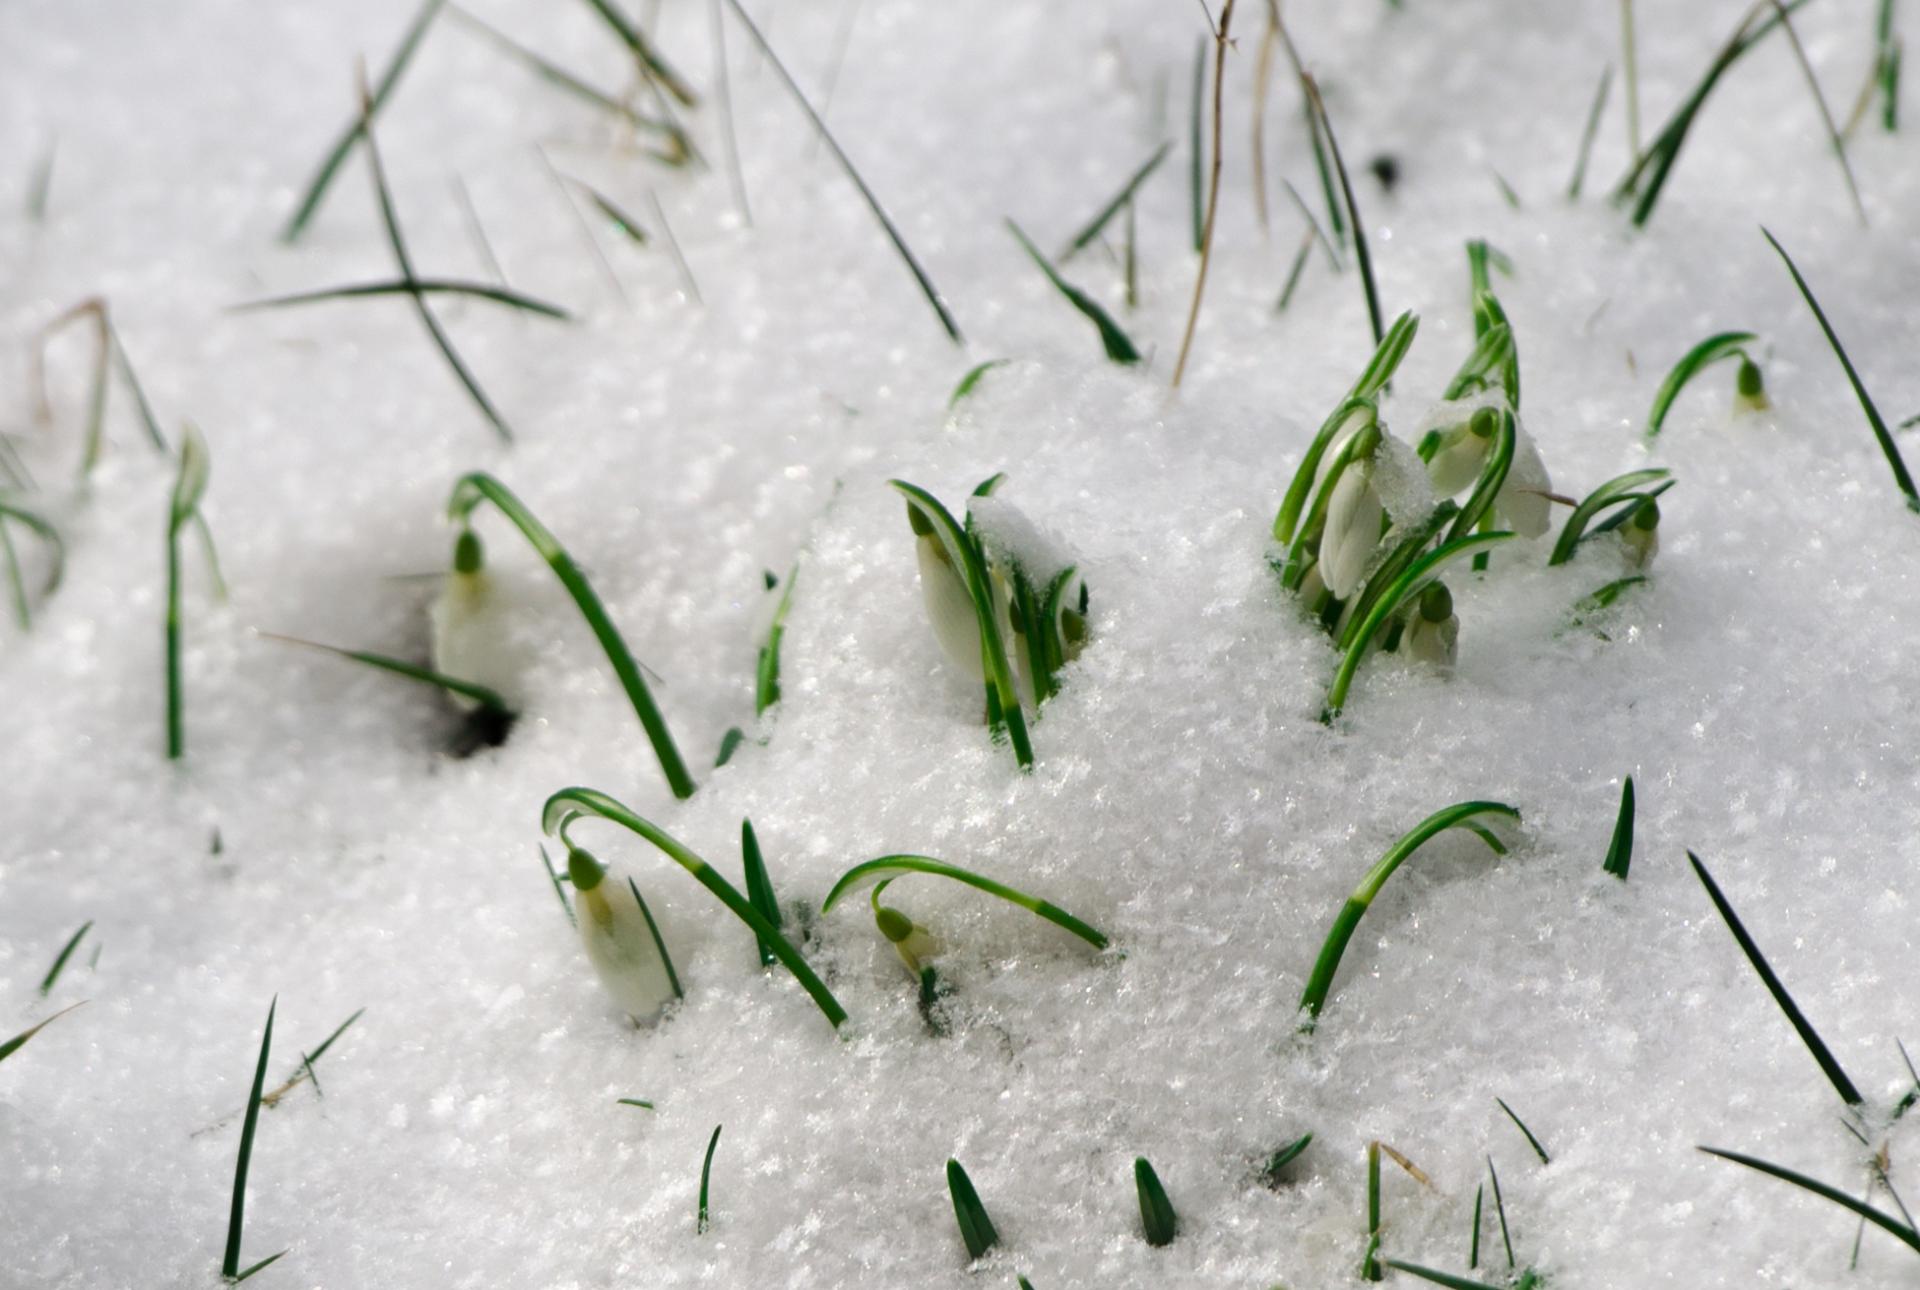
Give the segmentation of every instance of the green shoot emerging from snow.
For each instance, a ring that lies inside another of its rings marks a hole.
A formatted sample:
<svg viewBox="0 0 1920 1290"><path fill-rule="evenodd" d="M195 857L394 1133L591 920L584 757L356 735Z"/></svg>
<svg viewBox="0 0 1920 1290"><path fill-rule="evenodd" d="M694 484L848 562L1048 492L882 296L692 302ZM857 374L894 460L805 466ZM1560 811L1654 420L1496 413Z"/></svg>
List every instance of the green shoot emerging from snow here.
<svg viewBox="0 0 1920 1290"><path fill-rule="evenodd" d="M1602 870L1624 881L1627 879L1633 851L1633 836L1635 817L1635 794L1633 778L1629 774L1623 782L1616 822Z"/></svg>
<svg viewBox="0 0 1920 1290"><path fill-rule="evenodd" d="M707 1145L701 1170L696 1227L696 1234L703 1234L708 1230L710 1220L709 1207L711 1170L716 1148L723 1125L716 1125Z"/></svg>
<svg viewBox="0 0 1920 1290"><path fill-rule="evenodd" d="M1764 408L1766 404L1760 370L1746 350L1757 337L1751 332L1735 331L1715 334L1698 343L1679 360L1658 388L1647 421L1644 437L1649 441L1658 436L1672 405L1685 386L1708 367L1728 358L1739 358L1737 396L1745 406Z"/></svg>
<svg viewBox="0 0 1920 1290"><path fill-rule="evenodd" d="M841 898L876 883L885 884L910 874L922 874L945 877L980 890L1028 910L1037 916L1053 923L1099 949L1106 949L1110 942L1105 934L1053 904L957 866L926 856L903 854L885 856L854 866L838 880L823 903L822 912L827 914Z"/></svg>
<svg viewBox="0 0 1920 1290"><path fill-rule="evenodd" d="M1449 828L1464 828L1479 837L1497 855L1504 855L1507 848L1487 826L1486 819L1520 820L1518 809L1497 802L1476 800L1459 803L1438 811L1397 841L1372 867L1338 913L1322 947L1299 1004L1308 1013L1307 1029L1323 1009L1343 952L1375 896L1397 868L1427 841Z"/></svg>
<svg viewBox="0 0 1920 1290"><path fill-rule="evenodd" d="M1916 1253L1920 1253L1920 1232L1911 1221L1903 1222L1835 1188L1792 1170L1743 1154L1702 1146L1699 1150L1782 1180L1843 1207L1893 1235Z"/></svg>
<svg viewBox="0 0 1920 1290"><path fill-rule="evenodd" d="M221 1271L224 1279L230 1283L242 1281L279 1259L285 1250L242 1270L240 1263L247 1180L261 1105L264 1081L270 1053L276 998L270 1006L263 1032L258 1059L243 1123L232 1194L229 1225Z"/></svg>
<svg viewBox="0 0 1920 1290"><path fill-rule="evenodd" d="M1161 1182L1149 1161L1143 1157L1138 1157L1133 1164L1144 1238L1151 1246L1162 1247L1173 1244L1178 1228L1177 1215Z"/></svg>
<svg viewBox="0 0 1920 1290"><path fill-rule="evenodd" d="M1652 558L1660 513L1656 500L1674 485L1666 469L1650 468L1625 473L1601 484L1576 506L1559 536L1548 562L1551 567L1571 561L1580 544L1601 533L1623 529L1622 536L1637 567L1644 567ZM1612 514L1597 524L1593 521L1610 509Z"/></svg>
<svg viewBox="0 0 1920 1290"><path fill-rule="evenodd" d="M42 997L49 995L70 958L93 925L93 920L88 920L64 943L39 987L39 992Z"/></svg>
<svg viewBox="0 0 1920 1290"><path fill-rule="evenodd" d="M0 1061L6 1060L52 1022L81 1006L84 1000L64 1008L23 1031L4 1041L0 1041Z"/></svg>
<svg viewBox="0 0 1920 1290"><path fill-rule="evenodd" d="M473 511L483 502L489 502L522 533L569 593L607 656L644 729L675 797L690 797L696 788L634 657L597 596L564 547L512 492L490 475L478 472L462 477L454 486L448 505L449 517L465 531L470 528Z"/></svg>
<svg viewBox="0 0 1920 1290"><path fill-rule="evenodd" d="M999 1242L998 1234L968 1175L956 1159L949 1158L946 1167L946 1175L957 1223L970 1259L978 1259Z"/></svg>
<svg viewBox="0 0 1920 1290"><path fill-rule="evenodd" d="M1059 292L1097 328L1107 357L1112 361L1123 365L1137 363L1141 356L1131 340L1100 304L1084 291L1065 280L1019 227L1009 218L1006 226Z"/></svg>
<svg viewBox="0 0 1920 1290"><path fill-rule="evenodd" d="M181 674L181 576L179 542L181 530L195 517L210 474L210 458L204 441L197 430L189 424L184 433L178 472L170 500L166 547L166 582L165 640L167 719L167 756L176 760L184 754L184 703Z"/></svg>

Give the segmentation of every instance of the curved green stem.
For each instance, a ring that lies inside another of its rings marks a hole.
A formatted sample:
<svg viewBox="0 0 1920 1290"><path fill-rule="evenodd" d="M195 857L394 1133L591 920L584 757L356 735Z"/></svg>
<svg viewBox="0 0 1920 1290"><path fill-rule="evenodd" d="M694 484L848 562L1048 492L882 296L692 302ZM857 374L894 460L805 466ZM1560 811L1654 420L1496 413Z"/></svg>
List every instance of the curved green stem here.
<svg viewBox="0 0 1920 1290"><path fill-rule="evenodd" d="M506 486L484 471L462 476L452 491L448 507L449 518L464 525L470 523L472 511L484 500L492 503L519 530L549 566L575 602L606 655L628 697L652 745L674 796L684 799L692 795L696 787L631 652L594 591L557 539Z"/></svg>
<svg viewBox="0 0 1920 1290"><path fill-rule="evenodd" d="M1644 437L1648 442L1658 436L1671 406L1688 383L1708 367L1724 359L1744 355L1744 347L1758 338L1753 332L1733 331L1715 334L1698 343L1679 360L1663 380L1657 391L1649 413Z"/></svg>
<svg viewBox="0 0 1920 1290"><path fill-rule="evenodd" d="M1497 855L1504 852L1495 837L1477 825L1477 817L1495 815L1517 820L1521 817L1517 808L1493 801L1477 800L1458 803L1438 811L1400 839L1372 867L1339 912L1323 944L1299 1004L1309 1013L1308 1030L1324 1005L1342 955L1370 903L1393 872L1424 843L1449 828L1464 827L1481 837Z"/></svg>
<svg viewBox="0 0 1920 1290"><path fill-rule="evenodd" d="M543 806L542 823L544 832L564 838L566 827L579 817L597 817L620 825L641 836L684 868L754 932L759 939L797 979L832 1025L838 1027L848 1017L843 1007L778 928L765 918L723 875L677 839L605 793L582 787L569 787L553 794Z"/></svg>
<svg viewBox="0 0 1920 1290"><path fill-rule="evenodd" d="M881 857L856 866L838 880L823 903L822 914L827 913L843 896L875 883L883 884L910 873L915 873L946 877L1003 899L1063 928L1097 948L1106 949L1110 943L1109 938L1097 929L1050 903L955 865L930 857L911 854L898 854Z"/></svg>

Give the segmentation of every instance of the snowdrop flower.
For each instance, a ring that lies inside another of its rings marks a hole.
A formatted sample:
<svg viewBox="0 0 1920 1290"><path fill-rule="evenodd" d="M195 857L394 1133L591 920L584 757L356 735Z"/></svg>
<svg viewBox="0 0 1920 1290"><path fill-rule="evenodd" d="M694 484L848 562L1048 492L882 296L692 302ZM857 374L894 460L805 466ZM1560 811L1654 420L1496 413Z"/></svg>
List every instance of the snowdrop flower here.
<svg viewBox="0 0 1920 1290"><path fill-rule="evenodd" d="M1454 496L1474 483L1483 468L1493 437L1498 427L1498 412L1493 407L1482 407L1475 410L1468 421L1442 433L1440 445L1428 462L1429 477L1436 494L1443 497Z"/></svg>
<svg viewBox="0 0 1920 1290"><path fill-rule="evenodd" d="M606 868L587 851L569 847L568 876L577 893L578 926L587 956L606 991L637 1021L644 1022L656 1016L679 995L678 984L650 916L632 883L608 883Z"/></svg>
<svg viewBox="0 0 1920 1290"><path fill-rule="evenodd" d="M1659 544L1658 533L1660 514L1657 502L1650 499L1639 504L1619 530L1632 567L1645 570L1657 553Z"/></svg>
<svg viewBox="0 0 1920 1290"><path fill-rule="evenodd" d="M1401 647L1411 659L1449 669L1456 663L1459 623L1454 613L1451 593L1444 583L1435 582L1423 592L1412 620L1406 628Z"/></svg>
<svg viewBox="0 0 1920 1290"><path fill-rule="evenodd" d="M918 979L928 961L938 956L942 947L927 929L913 922L899 910L879 905L876 900L874 907L876 924L883 935L893 946L909 973Z"/></svg>
<svg viewBox="0 0 1920 1290"><path fill-rule="evenodd" d="M1372 425L1362 432L1347 465L1334 485L1325 516L1324 530L1321 536L1318 567L1327 589L1336 597L1345 599L1356 590L1381 536L1385 506L1374 484L1374 453L1380 443L1380 431Z"/></svg>
<svg viewBox="0 0 1920 1290"><path fill-rule="evenodd" d="M453 570L444 578L442 591L429 609L431 662L434 670L448 676L492 686L501 671L494 644L498 624L488 621L495 603L493 581L485 570L481 542L471 530L464 530L456 542ZM449 692L449 698L462 709L471 710L479 706L473 698Z"/></svg>
<svg viewBox="0 0 1920 1290"><path fill-rule="evenodd" d="M930 523L910 506L907 514L913 530L924 605L936 637L946 658L973 680L980 683L985 680L980 628L964 571L957 569Z"/></svg>

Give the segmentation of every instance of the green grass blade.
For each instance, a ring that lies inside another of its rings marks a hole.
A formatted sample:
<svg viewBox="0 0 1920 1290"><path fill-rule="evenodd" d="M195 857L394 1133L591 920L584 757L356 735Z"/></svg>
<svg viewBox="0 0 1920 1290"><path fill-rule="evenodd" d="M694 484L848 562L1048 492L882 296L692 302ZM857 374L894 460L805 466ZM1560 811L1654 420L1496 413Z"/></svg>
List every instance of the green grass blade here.
<svg viewBox="0 0 1920 1290"><path fill-rule="evenodd" d="M4 1061L54 1021L84 1004L84 1000L64 1008L0 1044L0 1061Z"/></svg>
<svg viewBox="0 0 1920 1290"><path fill-rule="evenodd" d="M563 881L542 844L537 846L539 854L550 880L553 889L570 924L578 927L577 917L567 896L563 885Z"/></svg>
<svg viewBox="0 0 1920 1290"><path fill-rule="evenodd" d="M1777 1165L1738 1153L1703 1146L1698 1149L1707 1154L1737 1163L1767 1175L1790 1183L1841 1206L1890 1233L1914 1250L1920 1253L1920 1232L1873 1207L1819 1181Z"/></svg>
<svg viewBox="0 0 1920 1290"><path fill-rule="evenodd" d="M73 953L93 925L93 920L89 919L72 935L59 952L39 987L39 992L42 997L47 997Z"/></svg>
<svg viewBox="0 0 1920 1290"><path fill-rule="evenodd" d="M781 697L780 680L780 660L786 620L790 609L798 568L797 564L789 570L783 591L769 626L766 641L759 649L756 668L755 707L756 717L762 716L767 709L778 703Z"/></svg>
<svg viewBox="0 0 1920 1290"><path fill-rule="evenodd" d="M793 974L833 1026L838 1027L848 1014L785 936L755 909L749 901L707 862L669 834L603 792L575 786L552 794L543 808L543 828L549 835L559 834L577 817L597 817L618 824L641 836L680 865L770 946L778 959Z"/></svg>
<svg viewBox="0 0 1920 1290"><path fill-rule="evenodd" d="M956 1159L949 1158L946 1167L946 1175L956 1219L970 1259L977 1260L999 1242L998 1234L966 1172Z"/></svg>
<svg viewBox="0 0 1920 1290"><path fill-rule="evenodd" d="M685 993L677 974L671 956L649 907L633 879L629 877L629 887L648 929L649 934L666 974L675 999L684 999Z"/></svg>
<svg viewBox="0 0 1920 1290"><path fill-rule="evenodd" d="M1271 1155L1261 1170L1261 1179L1270 1188L1278 1186L1281 1181L1281 1172L1304 1153L1313 1140L1313 1134L1309 1132L1282 1147Z"/></svg>
<svg viewBox="0 0 1920 1290"><path fill-rule="evenodd" d="M631 652L586 579L557 539L504 484L485 472L473 472L456 481L448 506L449 518L462 525L470 523L472 513L482 501L490 502L521 532L567 590L607 656L646 733L674 796L684 799L692 795L696 787Z"/></svg>
<svg viewBox="0 0 1920 1290"><path fill-rule="evenodd" d="M1650 410L1644 435L1649 442L1657 436L1674 401L1686 385L1709 366L1724 359L1744 356L1744 347L1758 338L1754 333L1741 331L1719 333L1705 339L1688 351L1667 375L1659 387Z"/></svg>
<svg viewBox="0 0 1920 1290"><path fill-rule="evenodd" d="M1489 815L1518 820L1521 812L1511 806L1488 800L1472 800L1451 805L1435 813L1402 837L1370 869L1336 916L1317 958L1300 1001L1310 1020L1317 1017L1323 1008L1341 958L1357 926L1384 883L1401 864L1430 839L1449 828L1465 826Z"/></svg>
<svg viewBox="0 0 1920 1290"><path fill-rule="evenodd" d="M900 854L885 856L857 865L842 875L823 902L822 913L827 913L843 897L878 883L889 882L909 874L923 874L949 878L1014 904L1062 928L1099 949L1106 949L1111 942L1105 934L1050 903L958 866L926 856Z"/></svg>
<svg viewBox="0 0 1920 1290"><path fill-rule="evenodd" d="M1763 234L1783 260L1840 362L1894 475L1896 484L1905 496L1910 509L1920 512L1920 495L1886 424L1872 400L1824 312L1792 259L1772 234L1763 227Z"/></svg>
<svg viewBox="0 0 1920 1290"><path fill-rule="evenodd" d="M1490 1155L1486 1159L1494 1195L1496 1211L1508 1265L1511 1270L1516 1263L1511 1243L1510 1233L1504 1210L1504 1201L1496 1170Z"/></svg>
<svg viewBox="0 0 1920 1290"><path fill-rule="evenodd" d="M1112 218L1132 201L1139 189L1161 164L1173 146L1170 141L1164 141L1152 154L1129 178L1107 204L1080 230L1057 256L1059 262L1064 263L1095 240Z"/></svg>
<svg viewBox="0 0 1920 1290"><path fill-rule="evenodd" d="M355 118L326 155L281 234L281 241L288 243L296 241L317 212L336 174L348 157L365 121L378 114L385 105L417 50L433 19L443 5L443 0L425 0L411 23L368 100L364 114Z"/></svg>
<svg viewBox="0 0 1920 1290"><path fill-rule="evenodd" d="M1377 1140L1369 1143L1367 1149L1367 1182L1366 1186L1368 1246L1363 1257L1361 1275L1363 1280L1376 1282L1384 1279L1377 1257L1381 1238L1380 1233L1382 1218L1381 1191L1380 1144Z"/></svg>
<svg viewBox="0 0 1920 1290"><path fill-rule="evenodd" d="M1382 312L1363 223L1331 123L1316 84L1310 75L1303 74L1302 79L1320 131L1324 134L1352 228L1355 256L1364 290L1371 328L1376 344L1380 344L1384 337Z"/></svg>
<svg viewBox="0 0 1920 1290"><path fill-rule="evenodd" d="M741 831L744 875L749 902L771 926L777 929L783 927L783 919L755 832L749 819L743 819ZM755 937L762 967L774 965L777 960L771 947L763 938Z"/></svg>
<svg viewBox="0 0 1920 1290"><path fill-rule="evenodd" d="M1850 1107L1862 1106L1862 1096L1791 997L1699 858L1689 850L1688 858L1718 912L1728 926L1746 957L1842 1099Z"/></svg>
<svg viewBox="0 0 1920 1290"><path fill-rule="evenodd" d="M990 359L982 362L969 369L956 386L949 398L947 407L951 410L974 391L986 373L996 367L1005 365L1012 360L1006 359Z"/></svg>
<svg viewBox="0 0 1920 1290"><path fill-rule="evenodd" d="M656 82L684 106L693 107L698 100L685 82L654 49L646 37L618 7L614 0L586 0L586 2L630 51L643 75Z"/></svg>
<svg viewBox="0 0 1920 1290"><path fill-rule="evenodd" d="M1507 1116L1522 1133L1531 1147L1544 1165L1552 1163L1549 1154L1540 1141L1504 1100L1496 1097L1496 1102Z"/></svg>
<svg viewBox="0 0 1920 1290"><path fill-rule="evenodd" d="M1611 87L1613 69L1610 63L1603 70L1584 128L1567 194L1569 200L1576 200L1580 197L1587 171L1591 150Z"/></svg>
<svg viewBox="0 0 1920 1290"><path fill-rule="evenodd" d="M239 1278L246 1184L254 1144L265 1077L269 1058L274 1017L277 1006L277 995L270 1006L264 1029L257 1063L241 1133L222 1271L223 1276L231 1282Z"/></svg>
<svg viewBox="0 0 1920 1290"><path fill-rule="evenodd" d="M912 254L900 233L798 85L738 0L726 0L736 17L768 60L870 208L936 314L943 329L956 344L964 343L958 327L928 275Z"/></svg>
<svg viewBox="0 0 1920 1290"><path fill-rule="evenodd" d="M737 726L732 726L724 733L716 755L714 765L716 769L726 765L738 749L745 741L745 733Z"/></svg>
<svg viewBox="0 0 1920 1290"><path fill-rule="evenodd" d="M1206 80L1205 71L1206 39L1197 41L1191 84L1189 134L1189 190L1192 245L1196 254L1203 250L1205 205L1203 196L1205 159L1203 136L1203 103Z"/></svg>
<svg viewBox="0 0 1920 1290"><path fill-rule="evenodd" d="M676 125L643 115L627 104L589 84L506 35L458 5L448 8L449 15L482 36L511 57L523 63L542 79L577 98L638 128L660 132L671 136L680 133Z"/></svg>
<svg viewBox="0 0 1920 1290"><path fill-rule="evenodd" d="M1097 301L1079 288L1066 281L1017 225L1008 218L1007 227L1059 292L1097 328L1107 357L1117 364L1132 364L1140 361L1140 354L1131 340Z"/></svg>
<svg viewBox="0 0 1920 1290"><path fill-rule="evenodd" d="M1149 1161L1143 1157L1137 1157L1133 1165L1144 1237L1148 1244L1159 1248L1172 1244L1176 1236L1178 1224L1177 1215L1163 1186Z"/></svg>
<svg viewBox="0 0 1920 1290"><path fill-rule="evenodd" d="M1868 223L1868 218L1846 150L1845 140L1833 117L1805 49L1791 21L1787 7L1779 0L1768 0L1785 34L1813 98L1824 130L1833 149L1855 212L1863 229Z"/></svg>
<svg viewBox="0 0 1920 1290"><path fill-rule="evenodd" d="M1635 819L1635 793L1632 775L1624 779L1615 825L1603 866L1603 871L1623 880L1627 879L1633 851L1633 834Z"/></svg>
<svg viewBox="0 0 1920 1290"><path fill-rule="evenodd" d="M1549 566L1558 566L1571 560L1589 525L1598 513L1610 506L1627 505L1634 507L1653 494L1639 491L1642 486L1668 479L1671 473L1663 468L1647 468L1625 473L1599 485L1576 506L1557 539L1548 561Z"/></svg>
<svg viewBox="0 0 1920 1290"><path fill-rule="evenodd" d="M540 316L562 321L572 321L572 316L565 309L509 289L488 284L436 279L407 279L403 278L301 292L246 302L232 308L238 312L290 307L339 300L386 296L451 295L481 299Z"/></svg>
<svg viewBox="0 0 1920 1290"><path fill-rule="evenodd" d="M697 1216L696 1233L703 1234L708 1230L709 1220L710 1176L714 1155L723 1125L716 1125L707 1145L701 1171Z"/></svg>
<svg viewBox="0 0 1920 1290"><path fill-rule="evenodd" d="M109 311L104 313L106 330L115 365L133 400L136 412L153 448L164 454L168 449L165 437L135 371Z"/></svg>
<svg viewBox="0 0 1920 1290"><path fill-rule="evenodd" d="M1503 1288L1492 1286L1486 1283L1437 1271L1417 1265L1390 1258L1380 1260L1386 1266L1432 1283L1447 1287L1451 1290L1503 1290Z"/></svg>
<svg viewBox="0 0 1920 1290"><path fill-rule="evenodd" d="M255 1263L242 1271L232 1278L232 1284L243 1282L259 1272L264 1270L285 1256L290 1251L284 1250Z"/></svg>
<svg viewBox="0 0 1920 1290"><path fill-rule="evenodd" d="M592 204L615 228L637 246L647 246L650 239L644 228L639 222L605 195L590 186L580 184Z"/></svg>
<svg viewBox="0 0 1920 1290"><path fill-rule="evenodd" d="M165 656L167 709L166 718L167 758L178 760L184 753L184 699L181 672L181 582L179 550L179 531L196 515L210 475L210 456L198 431L189 424L183 438L178 471L170 501L166 554Z"/></svg>
<svg viewBox="0 0 1920 1290"><path fill-rule="evenodd" d="M634 1098L617 1098L615 1104L651 1110L657 1109L652 1101Z"/></svg>
<svg viewBox="0 0 1920 1290"><path fill-rule="evenodd" d="M967 531L958 524L944 506L922 488L894 478L888 484L906 498L908 506L932 528L956 569L964 570L980 631L990 693L995 697L1018 763L1024 771L1031 769L1033 754L1018 690L999 630L990 576L981 555ZM986 489L994 480L989 480L980 487Z"/></svg>
<svg viewBox="0 0 1920 1290"><path fill-rule="evenodd" d="M5 527L4 518L0 516L0 551L4 551L10 587L12 592L16 619L21 631L29 631L32 626L31 608L17 551L11 535Z"/></svg>
<svg viewBox="0 0 1920 1290"><path fill-rule="evenodd" d="M447 692L470 699L489 711L507 717L515 715L498 693L482 685L444 674L427 667L369 651L347 649L309 640L271 633L260 633L266 639L320 651L442 689Z"/></svg>
<svg viewBox="0 0 1920 1290"><path fill-rule="evenodd" d="M1469 1268L1475 1270L1478 1266L1482 1223L1485 1184L1483 1183L1476 1187L1476 1196L1473 1214L1470 1247Z"/></svg>
<svg viewBox="0 0 1920 1290"><path fill-rule="evenodd" d="M65 544L57 529L41 516L5 502L0 502L0 517L18 522L30 530L47 545L50 562L49 570L41 592L42 598L52 595L58 588L64 575L65 557Z"/></svg>

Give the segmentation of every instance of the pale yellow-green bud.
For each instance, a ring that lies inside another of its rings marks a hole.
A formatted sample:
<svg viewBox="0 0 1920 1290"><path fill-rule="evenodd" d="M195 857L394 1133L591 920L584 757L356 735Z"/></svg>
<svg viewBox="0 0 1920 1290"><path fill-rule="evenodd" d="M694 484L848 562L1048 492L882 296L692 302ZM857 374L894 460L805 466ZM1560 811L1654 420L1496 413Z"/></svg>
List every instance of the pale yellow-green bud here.
<svg viewBox="0 0 1920 1290"><path fill-rule="evenodd" d="M577 893L576 912L583 948L601 983L618 1004L637 1021L650 1020L678 995L654 926L631 881L609 881L606 867L588 852L570 846L567 863L568 875Z"/></svg>

